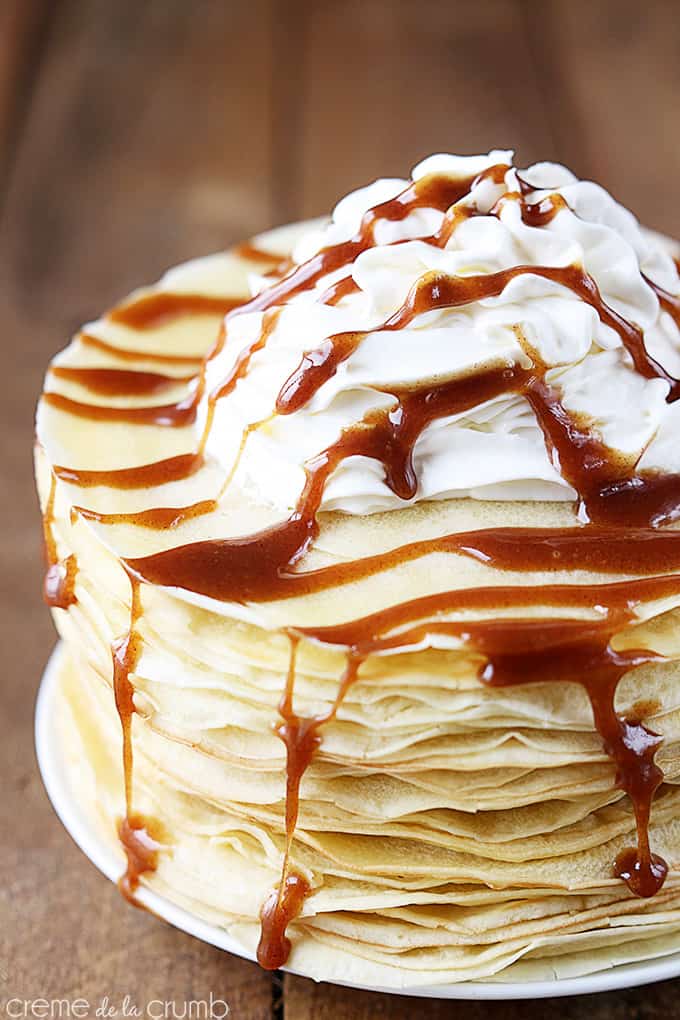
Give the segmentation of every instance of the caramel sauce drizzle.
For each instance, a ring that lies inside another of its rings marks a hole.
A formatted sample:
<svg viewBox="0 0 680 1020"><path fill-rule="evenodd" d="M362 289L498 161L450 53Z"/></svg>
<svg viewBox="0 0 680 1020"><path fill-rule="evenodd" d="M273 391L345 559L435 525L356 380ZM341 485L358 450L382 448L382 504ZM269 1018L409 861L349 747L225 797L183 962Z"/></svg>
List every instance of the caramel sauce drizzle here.
<svg viewBox="0 0 680 1020"><path fill-rule="evenodd" d="M185 427L195 422L200 401L200 392L197 388L193 393L177 402L168 404L136 407L122 407L81 402L54 391L43 392L42 400L47 404L63 412L92 421L173 427Z"/></svg>
<svg viewBox="0 0 680 1020"><path fill-rule="evenodd" d="M175 528L189 520L215 511L218 504L216 500L211 499L196 502L187 506L173 507L157 507L135 512L119 513L104 513L80 506L74 506L73 511L78 515L101 524L114 525L131 525L158 530L170 530Z"/></svg>
<svg viewBox="0 0 680 1020"><path fill-rule="evenodd" d="M585 521L635 527L655 527L673 522L680 517L680 475L637 471L635 466L613 457L611 451L586 427L582 425L564 409L555 392L540 378L535 378L525 392L543 432L547 449L552 451L563 477L571 483L578 493L580 515Z"/></svg>
<svg viewBox="0 0 680 1020"><path fill-rule="evenodd" d="M261 935L257 950L257 959L260 966L267 970L277 970L287 962L291 949L291 942L286 933L287 927L299 914L310 891L310 886L301 874L293 870L288 870L283 878L279 888L272 891L263 906L261 913Z"/></svg>
<svg viewBox="0 0 680 1020"><path fill-rule="evenodd" d="M261 914L261 935L257 951L257 960L264 969L275 970L286 964L292 945L286 934L288 924L298 916L311 887L305 877L291 867L290 856L299 813L299 801L301 781L322 741L321 728L334 719L347 691L356 680L361 660L352 654L348 655L347 664L334 702L326 713L319 716L301 717L294 712L293 703L295 665L299 636L290 632L290 658L285 687L279 706L280 724L275 726L275 731L286 747L285 849L280 882L264 903Z"/></svg>
<svg viewBox="0 0 680 1020"><path fill-rule="evenodd" d="M284 277L232 311L236 315L256 311L267 311L314 287L322 277L352 263L356 257L375 243L375 227L380 220L395 222L403 220L414 210L424 207L433 208L444 212L461 199L478 183L485 179L501 180L509 167L499 164L473 177L454 179L444 175L430 175L412 183L397 196L366 211L356 235L348 241L325 247L305 262L294 266ZM226 329L209 355L208 360L220 354L226 340ZM333 290L330 296L334 304L343 294L343 290L338 294Z"/></svg>
<svg viewBox="0 0 680 1020"><path fill-rule="evenodd" d="M77 559L73 553L62 562L51 563L46 570L43 587L43 597L46 604L51 608L67 609L78 601L75 592L75 586L78 570Z"/></svg>
<svg viewBox="0 0 680 1020"><path fill-rule="evenodd" d="M301 780L321 742L321 738L312 720L301 719L293 712L293 692L298 638L294 636L290 640L290 661L284 691L278 708L282 722L274 728L286 748L286 789L285 812L286 841L280 882L264 903L261 912L261 936L257 951L258 962L265 969L276 970L287 961L292 946L286 932L288 925L301 910L310 888L306 878L290 867L290 854L299 811L299 789Z"/></svg>
<svg viewBox="0 0 680 1020"><path fill-rule="evenodd" d="M280 254L264 249L250 241L245 241L236 245L232 250L234 255L247 261L262 263L272 272L280 272L282 267L289 265L289 256Z"/></svg>
<svg viewBox="0 0 680 1020"><path fill-rule="evenodd" d="M375 227L379 221L397 222L406 218L410 213L419 208L431 208L444 212L467 195L479 183L485 179L501 180L509 167L499 164L473 176L455 179L443 174L432 174L410 184L397 196L366 211L363 217L357 234L350 240L323 248L309 260L295 267L284 278L242 305L236 312L263 311L287 301L301 292L311 289L321 278L352 262L365 250L375 244Z"/></svg>
<svg viewBox="0 0 680 1020"><path fill-rule="evenodd" d="M291 572L317 534L316 518L326 480L343 458L358 454L376 457L384 464L388 486L405 500L418 491L411 457L416 440L429 421L476 405L501 393L516 391L526 395L564 476L577 488L586 520L633 523L649 542L675 538L648 534L653 527L677 517L680 491L677 477L645 477L614 461L604 445L568 415L544 378L545 369L536 363L532 369L502 368L424 390L396 393L397 409L377 413L343 433L339 441L306 465L307 483L295 511L287 521L244 539L192 544L129 563L130 568L152 583L171 583L223 599L259 601L298 593L338 581L364 576L376 567L376 558L315 572L311 578ZM612 635L628 617L619 609L613 628L580 646L583 634L592 632L579 621L557 621L564 664L559 677L585 686L604 747L617 766L617 782L633 801L638 833L637 848L625 851L615 863L615 871L638 895L653 895L664 881L667 865L650 852L648 829L650 806L663 775L653 761L660 739L638 721L618 717L613 702L619 678L635 665L654 659L654 655L618 653L609 646ZM415 285L402 308L379 329L401 329L417 315L441 307L453 307L499 294L518 275L530 272L568 287L596 310L602 322L617 331L641 375L664 378L670 385L669 400L677 396L677 384L647 353L641 331L605 304L594 281L577 265L564 268L521 266L495 274L459 279L431 273ZM293 413L305 405L368 334L347 333L334 336L307 356L282 388L277 401L277 413ZM296 823L300 781L320 740L319 727L331 717L307 720L295 716L289 696L280 709L284 721L276 731L287 747L287 829L289 846ZM504 651L518 624L496 626L503 639L496 647L489 640L493 623L466 628L465 638L488 657L481 678L489 684L530 682L533 645L516 658L514 672ZM586 606L605 592L571 586L479 590L461 593L461 606L494 606L505 597L508 604L541 604L551 599ZM278 891L264 906L260 960L265 965L281 966L289 950L282 918L290 920L301 905L289 906L287 862ZM615 552L624 571L632 566L621 543L632 538L630 526L625 535L601 526L584 540L576 528L556 537L574 567L585 550L608 561ZM505 198L520 201L523 221L535 227L545 226L565 204L558 195L534 204L514 195ZM393 551L391 565L438 548L435 542ZM490 533L486 538L514 549L515 566L527 533L509 536ZM362 650L346 633L340 643L349 647L352 664L376 649L375 635ZM440 236L446 239L464 214L456 211L445 219ZM449 536L438 544L455 544L458 551L475 554L462 536ZM548 661L542 652L534 664L534 679L545 678ZM641 591L642 581L622 585L627 600ZM664 593L677 594L678 580L663 578ZM533 553L546 558L546 537ZM555 632L542 624L531 633ZM323 296L333 299L337 291L332 289Z"/></svg>
<svg viewBox="0 0 680 1020"><path fill-rule="evenodd" d="M212 411L217 401L231 394L238 383L247 373L255 354L264 349L277 324L282 309L265 310L262 328L255 341L241 350L238 355L234 365L228 375L211 394L209 400L209 415ZM218 341L218 347L221 347L226 336L226 329Z"/></svg>
<svg viewBox="0 0 680 1020"><path fill-rule="evenodd" d="M191 452L130 468L110 469L80 469L64 466L55 466L53 470L58 478L70 484L85 488L101 486L124 490L154 487L185 479L200 470L204 463L203 454Z"/></svg>
<svg viewBox="0 0 680 1020"><path fill-rule="evenodd" d="M54 377L78 384L97 394L112 396L132 396L156 394L170 387L189 382L196 378L196 374L177 376L141 371L119 369L90 367L86 368L54 365L50 367L50 374Z"/></svg>
<svg viewBox="0 0 680 1020"><path fill-rule="evenodd" d="M649 285L656 295L662 308L669 313L678 327L680 328L680 297L669 292L661 287L643 274L646 283Z"/></svg>
<svg viewBox="0 0 680 1020"><path fill-rule="evenodd" d="M408 390L391 390L395 406L368 415L305 465L306 483L295 509L285 521L244 537L194 543L126 562L134 590L130 633L114 647L114 687L124 735L127 811L120 835L128 853L128 883L131 889L148 862L148 840L138 850L131 807L130 719L134 707L129 676L136 658L135 615L140 582L176 586L228 601L261 602L320 591L435 552L456 552L502 568L520 571L598 569L613 573L650 574L679 568L680 532L657 532L658 527L680 518L680 477L639 473L632 464L619 463L587 426L571 417L545 379L545 368L532 356L532 367L500 366L445 383ZM648 831L651 802L664 776L653 760L661 739L632 714L624 719L614 709L618 681L629 670L660 658L653 651L613 648L613 638L635 622L634 609L645 598L678 597L680 578L666 574L598 585L503 586L444 592L403 603L339 627L292 630L290 663L276 731L286 748L286 840L281 882L264 905L258 960L269 969L284 965L291 947L285 928L301 909L310 884L289 863L298 814L300 782L320 743L322 726L333 720L367 655L413 645L437 632L458 638L480 657L479 680L497 686L554 681L579 683L589 695L595 726L617 770L616 782L634 804L638 846L622 851L613 870L638 895L651 896L662 886L668 866L651 851ZM362 454L383 463L387 485L405 501L418 493L412 451L426 424L512 391L524 395L531 405L554 461L578 494L583 527L556 529L491 529L439 537L345 564L302 573L294 569L318 534L317 517L327 479L345 458ZM439 232L424 241L445 246L460 222L479 213L474 206L457 204L485 177L500 183L509 167L497 166L464 181L433 175L409 185L400 195L366 212L354 238L323 249L246 303L235 301L230 309L197 296L149 294L109 314L111 319L141 330L177 314L265 312L262 332L238 357L229 377L210 394L208 420L198 452L115 473L55 468L56 476L83 487L105 484L130 489L185 477L199 469L216 402L231 392L272 333L280 305L352 261L374 243L378 220L400 221L419 206L438 209L446 214ZM402 307L378 329L400 330L425 311L456 307L500 294L510 281L529 273L562 285L595 310L602 323L616 331L641 376L667 382L670 402L680 397L680 384L647 352L642 331L605 303L594 280L580 266L554 267L525 265L486 275L459 278L431 272L415 284ZM347 648L347 666L331 708L321 717L302 718L292 708L296 654L300 637ZM291 414L303 407L367 336L367 331L335 334L305 356L277 395L277 414ZM601 617L593 621L556 618L544 620L494 618L465 624L440 618L456 608L494 609L544 605L597 609ZM516 200L525 224L542 229L567 205L558 193L530 203L531 186L518 175L520 191L505 194L490 213L499 216L505 203ZM77 508L79 513L105 522L169 528L209 503L187 508L158 508L132 515L103 515ZM190 423L197 409L181 406L135 409L157 424ZM358 288L349 274L322 293L320 300L333 305ZM679 299L649 281L661 304L680 326ZM69 402L61 408L88 417L124 410ZM222 349L228 334L224 328L208 360ZM206 361L193 400L203 395ZM49 392L44 399L56 404L67 399Z"/></svg>
<svg viewBox="0 0 680 1020"><path fill-rule="evenodd" d="M80 333L77 338L81 346L100 351L121 361L143 361L192 366L198 371L204 358L191 355L185 355L151 352L141 349L135 349L119 346L87 333Z"/></svg>
<svg viewBox="0 0 680 1020"><path fill-rule="evenodd" d="M43 527L46 570L43 586L43 599L49 607L66 610L77 601L75 586L78 568L75 555L69 555L63 562L59 559L56 540L54 533L56 489L57 476L52 472L48 497L43 516Z"/></svg>
<svg viewBox="0 0 680 1020"><path fill-rule="evenodd" d="M286 564L274 572L269 584L264 583L256 562L247 571L247 555L236 552L246 539L218 539L186 544L146 557L126 560L127 566L136 576L151 584L180 587L219 601L264 603L309 595L364 579L432 554L462 554L498 569L517 571L561 571L588 570L627 574L680 569L680 531L658 536L652 529L622 529L621 534L613 538L609 528L588 527L571 529L503 528L450 534L397 547L384 553L309 571L294 571ZM274 547L269 531L259 532L260 544L253 543L250 552L264 559ZM587 594L598 590L593 586L576 585L573 591L581 594L583 607L592 604ZM544 585L535 585L526 590L533 593L537 604L541 604L550 589ZM494 587L488 590L506 598L519 596L519 588ZM632 591L641 591L642 579L629 581ZM675 585L680 592L680 579Z"/></svg>
<svg viewBox="0 0 680 1020"><path fill-rule="evenodd" d="M338 441L306 463L306 483L295 510L285 521L242 538L192 543L146 557L127 560L128 569L147 582L163 585L173 576L173 584L199 592L203 590L201 576L206 560L212 559L218 547L225 575L220 597L234 601L256 601L267 596L273 578L286 573L304 554L318 533L317 515L327 479L346 457L361 455L379 459L385 466L388 485L404 500L415 496L417 482L412 463L412 451L419 434L429 421L473 407L499 393L506 392L513 383L519 387L526 374L525 368L513 367L493 370L440 385L411 391L402 396L398 411L385 410L369 414L362 422L345 430Z"/></svg>
<svg viewBox="0 0 680 1020"><path fill-rule="evenodd" d="M328 338L322 345L304 355L298 367L283 385L276 401L278 414L292 414L308 403L325 382L332 378L340 364L351 356L369 333L400 330L410 324L416 316L428 311L462 306L500 295L511 281L520 276L530 274L555 282L569 289L595 310L603 323L616 331L632 357L636 370L646 378L660 378L670 384L669 400L675 400L679 393L678 384L646 351L642 331L610 308L602 299L595 281L580 267L573 265L565 267L522 265L494 273L463 277L455 277L436 272L428 273L414 284L403 306L382 324L371 331L336 334Z"/></svg>
<svg viewBox="0 0 680 1020"><path fill-rule="evenodd" d="M333 306L338 304L343 298L359 291L359 286L351 275L341 279L327 288L319 297L319 303Z"/></svg>
<svg viewBox="0 0 680 1020"><path fill-rule="evenodd" d="M124 361L137 360L196 366L197 371L185 376L169 376L158 373L118 370L107 368L72 368L54 365L50 370L52 375L82 384L97 394L134 396L154 393L170 385L195 379L204 362L203 358L187 355L175 355L121 347L86 333L77 336L80 344L106 353ZM139 331L154 329L181 317L210 316L222 318L245 303L243 297L208 296L199 294L153 291L109 311L107 318L111 321ZM66 413L94 420L179 427L193 424L204 388L199 384L193 393L173 404L138 408L123 408L83 403L54 392L44 392L42 399Z"/></svg>
<svg viewBox="0 0 680 1020"><path fill-rule="evenodd" d="M550 195L536 203L528 203L524 197L525 192L517 193L508 193L501 201L500 209L504 200L518 200L520 204L521 216L524 223L530 226L538 228L548 225L558 212L568 208L566 201L557 193Z"/></svg>
<svg viewBox="0 0 680 1020"><path fill-rule="evenodd" d="M146 909L136 896L141 877L145 874L153 872L157 869L159 852L163 845L161 827L157 821L132 811L120 819L117 826L117 832L120 843L126 855L127 863L126 870L117 883L119 890L128 903L138 908Z"/></svg>
<svg viewBox="0 0 680 1020"><path fill-rule="evenodd" d="M136 906L140 906L135 897L140 878L144 873L155 870L161 841L161 828L159 823L134 812L132 806L132 779L133 757L131 734L131 722L134 711L134 688L129 674L134 671L139 653L139 640L136 629L141 610L139 583L131 578L131 604L130 625L127 634L112 644L114 702L121 724L123 743L123 760L125 799L125 815L118 821L117 830L127 861L126 871L119 881L119 888L124 897ZM58 559L53 531L57 473L53 470L50 490L43 517L46 554L48 566L44 587L45 600L51 607L65 609L77 601L74 589L77 567L75 555L70 555L62 565Z"/></svg>
<svg viewBox="0 0 680 1020"><path fill-rule="evenodd" d="M434 621L393 634L389 632L422 616L427 599L401 604L379 614L335 628L303 629L298 632L319 641L339 642L349 648L351 655L363 657L376 652L406 647L436 633L460 638L467 646L480 653L479 679L490 686L511 686L530 683L561 682L579 683L586 691L592 707L594 721L606 752L616 765L616 783L631 799L636 819L637 845L620 852L613 867L616 875L626 881L636 896L652 897L663 885L668 869L662 858L651 852L648 831L652 799L664 776L653 760L662 739L638 719L620 717L615 710L616 690L621 677L631 669L662 658L654 652L632 649L617 652L611 645L612 636L633 619L631 608L637 599L634 585L613 586L608 602L602 586L596 586L593 593L608 607L605 619L592 622L570 619L494 619L470 623ZM493 591L459 592L459 606L474 606L476 593L498 597ZM533 596L538 603L552 601L550 590L542 601L540 587ZM678 578L667 578L668 590L678 592ZM444 606L456 601L446 592L440 601ZM509 604L522 604L514 590Z"/></svg>
<svg viewBox="0 0 680 1020"><path fill-rule="evenodd" d="M124 636L113 642L112 647L114 701L121 725L123 744L123 759L125 802L125 815L119 820L117 828L119 839L127 860L126 870L119 880L118 887L125 899L135 906L141 906L135 894L142 876L157 869L158 855L162 845L162 835L159 823L133 811L133 770L132 717L136 710L134 702L134 686L130 677L136 667L141 649L137 627L141 612L140 589L138 582L131 578L131 605L129 630Z"/></svg>
<svg viewBox="0 0 680 1020"><path fill-rule="evenodd" d="M223 317L243 303L243 297L211 296L178 292L152 291L122 305L117 306L108 312L107 317L110 321L141 331L154 329L180 317L194 317L199 315Z"/></svg>

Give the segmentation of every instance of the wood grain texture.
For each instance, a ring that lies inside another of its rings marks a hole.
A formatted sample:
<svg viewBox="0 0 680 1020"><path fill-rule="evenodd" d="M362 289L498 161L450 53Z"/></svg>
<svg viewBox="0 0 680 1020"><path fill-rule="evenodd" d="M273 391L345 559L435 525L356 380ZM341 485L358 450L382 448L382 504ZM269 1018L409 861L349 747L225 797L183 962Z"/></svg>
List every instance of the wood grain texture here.
<svg viewBox="0 0 680 1020"><path fill-rule="evenodd" d="M62 328L65 312L78 319L93 314L141 282L151 280L175 261L222 247L272 221L269 186L271 175L270 130L271 76L266 72L271 62L268 0L231 4L209 1L195 5L178 0L152 0L148 3L64 0L34 97L30 120L12 175L4 227L5 239L11 250L9 288L19 300L30 301L32 315L62 315L56 325Z"/></svg>
<svg viewBox="0 0 680 1020"><path fill-rule="evenodd" d="M600 181L646 224L680 238L680 203L676 192L680 176L680 35L677 4L670 0L641 4L633 0L610 0L604 3L573 3L555 0L540 5L527 0L524 5L529 40L542 83L541 91L553 125L555 157L571 166L577 174Z"/></svg>
<svg viewBox="0 0 680 1020"><path fill-rule="evenodd" d="M334 988L307 980L287 976L284 981L284 999L289 1020L401 1020L451 1020L460 1016L467 1020L546 1020L552 1016L564 1020L675 1020L680 1014L680 1007L676 1005L677 983L667 982L642 989L570 998L485 1002L421 999Z"/></svg>
<svg viewBox="0 0 680 1020"><path fill-rule="evenodd" d="M293 218L316 214L328 208L342 194L379 176L404 176L423 155L439 151L484 152L492 148L515 147L522 161L544 158L551 148L550 122L540 96L536 71L529 54L521 6L501 0L482 0L465 6L464 17L459 4L415 4L405 0L352 0L340 5L323 1L306 7L297 36L298 53L291 52L288 59L298 67L295 94L289 97L296 121L295 176L301 183L288 214ZM333 57L329 61L329 39Z"/></svg>
<svg viewBox="0 0 680 1020"><path fill-rule="evenodd" d="M8 0L0 4L0 198L31 97L32 87L39 70L43 48L57 3L49 0Z"/></svg>
<svg viewBox="0 0 680 1020"><path fill-rule="evenodd" d="M362 993L287 977L279 1010L277 985L253 965L225 956L122 904L115 890L81 857L51 812L38 777L32 751L32 713L37 681L54 636L40 597L41 565L39 525L31 478L32 411L46 362L78 324L175 262L222 246L274 223L323 211L350 188L384 174L405 174L419 157L441 148L470 152L515 145L520 162L556 157L601 180L651 224L680 234L680 138L679 125L680 31L674 0L607 0L592 5L565 0L478 0L473 4L371 0L148 0L0 0L0 193L6 184L0 229L0 314L3 361L0 436L3 493L0 502L0 638L4 652L0 712L5 725L0 750L0 1004L10 996L130 996L142 1006L152 998L181 1002L213 993L229 1000L234 1018L302 1020L466 1016L466 1020L539 1020L554 1013L597 1020L654 1020L679 1016L673 983L584 999L462 1005Z"/></svg>
<svg viewBox="0 0 680 1020"><path fill-rule="evenodd" d="M157 1002L175 1002L180 1016L185 1002L208 1002L211 994L229 1004L231 1017L252 1020L269 1020L271 1009L271 983L248 963L181 934L149 914L123 905L116 889L95 870L69 842L57 852L39 849L2 856L0 903L3 921L0 933L0 1015L6 1016L4 1005L11 999L85 998L92 1006L91 1017L106 995L113 1006L119 1007L127 995L138 1009L158 1011ZM40 876L41 889L36 888L36 876Z"/></svg>

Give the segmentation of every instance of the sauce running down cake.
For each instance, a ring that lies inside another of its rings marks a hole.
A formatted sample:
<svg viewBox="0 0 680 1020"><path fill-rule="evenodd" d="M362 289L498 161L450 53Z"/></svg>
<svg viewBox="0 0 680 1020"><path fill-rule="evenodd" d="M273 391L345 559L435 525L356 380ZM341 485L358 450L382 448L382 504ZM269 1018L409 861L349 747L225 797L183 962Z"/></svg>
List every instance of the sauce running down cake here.
<svg viewBox="0 0 680 1020"><path fill-rule="evenodd" d="M508 981L583 973L680 949L680 400L680 279L671 243L646 230L602 189L551 163L517 171L508 151L478 157L432 156L407 180L383 179L342 199L331 219L281 228L230 251L188 262L84 328L50 366L38 411L36 460L48 559L45 592L61 636L58 722L80 800L121 853L121 890L133 903L140 882L233 934L267 969L288 965L315 978L405 988L494 977Z"/></svg>

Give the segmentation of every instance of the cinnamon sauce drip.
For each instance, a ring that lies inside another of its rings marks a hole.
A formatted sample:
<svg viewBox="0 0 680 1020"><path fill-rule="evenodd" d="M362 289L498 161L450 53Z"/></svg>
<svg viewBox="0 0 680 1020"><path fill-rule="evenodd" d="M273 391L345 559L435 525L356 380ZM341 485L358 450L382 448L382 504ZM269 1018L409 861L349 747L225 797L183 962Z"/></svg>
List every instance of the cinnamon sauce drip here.
<svg viewBox="0 0 680 1020"><path fill-rule="evenodd" d="M174 386L191 381L195 378L195 374L180 376L175 376L149 372L119 369L90 367L75 367L54 365L50 369L50 374L57 378L72 382L84 387L96 394L112 396L130 396L153 395Z"/></svg>
<svg viewBox="0 0 680 1020"><path fill-rule="evenodd" d="M243 297L207 296L208 295L177 292L152 291L134 299L126 304L117 306L108 312L107 318L111 321L139 331L154 329L178 318L202 315L223 317L245 302Z"/></svg>
<svg viewBox="0 0 680 1020"><path fill-rule="evenodd" d="M71 554L62 562L59 558L54 530L55 506L57 476L52 472L50 482L50 488L43 516L43 527L46 570L43 586L43 597L48 607L66 610L78 601L75 592L75 584L78 570L76 556Z"/></svg>
<svg viewBox="0 0 680 1020"><path fill-rule="evenodd" d="M129 629L125 635L113 642L112 647L114 701L122 729L125 813L118 823L117 830L121 845L126 855L127 867L118 884L121 893L132 905L141 906L135 896L142 875L156 870L161 842L161 832L159 823L133 811L133 774L132 718L135 711L134 688L131 678L138 662L140 651L140 640L137 629L141 612L140 587L137 581L131 577L131 605Z"/></svg>

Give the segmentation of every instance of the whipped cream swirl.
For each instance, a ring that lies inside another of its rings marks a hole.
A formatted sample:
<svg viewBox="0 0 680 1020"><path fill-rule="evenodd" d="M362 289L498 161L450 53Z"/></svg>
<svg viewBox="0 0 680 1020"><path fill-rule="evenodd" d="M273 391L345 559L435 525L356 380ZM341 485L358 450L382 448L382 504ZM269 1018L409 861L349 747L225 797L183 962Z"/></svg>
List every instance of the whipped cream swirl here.
<svg viewBox="0 0 680 1020"><path fill-rule="evenodd" d="M286 511L295 505L305 482L305 462L335 442L343 431L372 411L396 405L392 391L440 383L489 368L527 363L528 348L548 367L546 378L569 414L587 423L604 444L641 468L680 472L680 402L667 404L668 381L638 375L617 331L602 322L595 309L559 283L527 272L510 280L501 294L459 307L428 310L397 331L378 328L401 307L414 284L430 271L456 276L490 274L518 266L581 267L595 280L605 304L643 331L646 350L672 376L680 376L680 332L672 316L662 308L650 281L674 296L680 292L677 267L661 240L647 231L598 184L578 180L563 166L544 162L521 171L512 166L512 152L494 151L484 156L434 155L413 170L412 182L433 175L462 179L482 175L457 205L475 210L473 216L461 216L444 247L432 242L446 214L435 208L414 208L402 220L376 218L369 248L268 312L245 310L226 318L226 344L207 364L206 393L215 392L233 370L241 352L256 343L266 326L266 343L251 356L247 371L215 407L207 450L229 470L238 462L238 481L260 500ZM439 419L426 426L413 449L418 488L412 502L447 498L573 500L576 494L553 461L529 403L522 394L508 393L460 414ZM386 484L383 464L365 456L351 456L341 462L328 481L320 508L362 515L406 505ZM396 197L411 181L385 178L346 196L335 208L330 222L314 225L298 239L291 257L299 265L327 247L356 237L366 211ZM307 403L292 414L276 414L277 396L305 354L323 346L328 337L347 332L367 334ZM557 212L542 226L526 224L517 198L522 193L529 202L557 201ZM325 303L330 287L350 275L356 286L333 304ZM507 164L503 179L482 174L487 168ZM271 284L270 279L253 279L253 292Z"/></svg>

